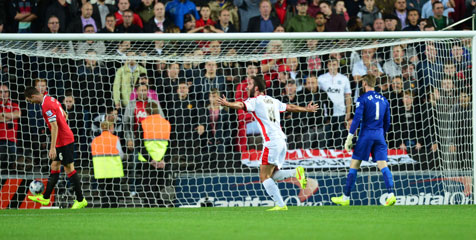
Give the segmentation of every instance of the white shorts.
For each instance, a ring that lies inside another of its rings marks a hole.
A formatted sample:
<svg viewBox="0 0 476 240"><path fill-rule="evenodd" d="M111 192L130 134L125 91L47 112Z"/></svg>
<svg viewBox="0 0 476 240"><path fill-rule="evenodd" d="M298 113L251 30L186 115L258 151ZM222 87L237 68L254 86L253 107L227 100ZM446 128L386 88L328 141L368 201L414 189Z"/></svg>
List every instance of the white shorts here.
<svg viewBox="0 0 476 240"><path fill-rule="evenodd" d="M261 164L264 165L274 165L278 167L279 168L281 168L284 163L286 155L287 149L287 145L286 141L283 139L281 140L277 140L269 141L263 144L263 149L261 157Z"/></svg>

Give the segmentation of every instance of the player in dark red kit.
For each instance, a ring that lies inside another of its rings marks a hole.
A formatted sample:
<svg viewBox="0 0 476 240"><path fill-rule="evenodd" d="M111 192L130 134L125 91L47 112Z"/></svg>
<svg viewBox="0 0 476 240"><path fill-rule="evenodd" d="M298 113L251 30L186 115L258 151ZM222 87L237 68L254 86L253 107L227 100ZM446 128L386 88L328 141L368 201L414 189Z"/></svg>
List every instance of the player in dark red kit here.
<svg viewBox="0 0 476 240"><path fill-rule="evenodd" d="M87 206L87 202L82 193L81 186L80 177L77 173L74 167L74 161L73 157L74 149L74 137L72 132L66 121L66 114L62 108L58 100L46 94L42 95L35 87L27 87L24 92L24 95L27 101L34 104L41 104L42 110L42 114L51 132L51 143L48 156L52 160L51 167L51 173L49 177L46 189L43 195L29 196L28 198L43 205L48 205L50 202L50 195L58 181L61 165L63 165L68 177L73 184L74 190L76 195L76 199L71 209L80 209Z"/></svg>

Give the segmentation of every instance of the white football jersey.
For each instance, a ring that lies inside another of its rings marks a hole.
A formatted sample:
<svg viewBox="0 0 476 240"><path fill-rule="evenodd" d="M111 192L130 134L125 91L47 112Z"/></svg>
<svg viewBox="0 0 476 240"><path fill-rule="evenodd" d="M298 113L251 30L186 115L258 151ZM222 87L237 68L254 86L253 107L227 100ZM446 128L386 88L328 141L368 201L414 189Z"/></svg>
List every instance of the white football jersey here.
<svg viewBox="0 0 476 240"><path fill-rule="evenodd" d="M259 96L252 98L247 99L244 103L247 112L251 112L258 123L260 130L262 136L265 142L281 139L286 139L286 136L282 130L280 124L280 112L286 111L286 105L280 101L269 96L263 95L259 95Z"/></svg>
<svg viewBox="0 0 476 240"><path fill-rule="evenodd" d="M318 76L318 84L320 89L326 91L329 98L333 103L334 107L333 116L341 116L346 114L345 94L351 94L351 91L349 79L345 76L339 73L335 77L328 73Z"/></svg>

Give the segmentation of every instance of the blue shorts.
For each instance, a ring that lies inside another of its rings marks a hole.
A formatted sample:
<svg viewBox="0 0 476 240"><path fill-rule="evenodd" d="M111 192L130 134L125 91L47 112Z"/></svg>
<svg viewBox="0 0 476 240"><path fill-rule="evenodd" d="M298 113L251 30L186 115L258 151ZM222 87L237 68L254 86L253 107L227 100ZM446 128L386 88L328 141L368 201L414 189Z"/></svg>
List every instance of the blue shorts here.
<svg viewBox="0 0 476 240"><path fill-rule="evenodd" d="M361 133L354 148L352 159L364 161L369 161L369 155L372 154L372 161L374 162L383 160L388 161L388 150L387 152L388 147L384 135L383 130L368 130Z"/></svg>

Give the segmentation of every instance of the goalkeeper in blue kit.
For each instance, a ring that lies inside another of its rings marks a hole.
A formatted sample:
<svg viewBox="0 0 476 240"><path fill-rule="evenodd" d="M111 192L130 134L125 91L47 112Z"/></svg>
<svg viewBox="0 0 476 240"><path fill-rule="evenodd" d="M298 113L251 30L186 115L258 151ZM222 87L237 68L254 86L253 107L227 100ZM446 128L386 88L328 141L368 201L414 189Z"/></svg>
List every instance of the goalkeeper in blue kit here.
<svg viewBox="0 0 476 240"><path fill-rule="evenodd" d="M344 146L349 153L351 151L353 137L360 123L360 133L353 153L349 171L343 196L338 197L334 197L330 200L338 205L347 206L350 204L350 193L355 184L357 176L357 172L360 167L362 161L368 161L370 153L372 156L372 160L377 162L378 167L382 173L388 193L385 206L391 206L395 204L396 200L394 193L394 184L392 175L387 165L387 144L385 140L385 135L389 128L390 124L390 108L388 100L379 93L374 91L376 80L374 76L370 75L365 75L362 80L362 85L366 93L359 97L356 104L356 108L353 121L351 125L347 139Z"/></svg>

